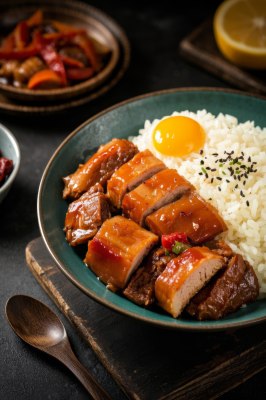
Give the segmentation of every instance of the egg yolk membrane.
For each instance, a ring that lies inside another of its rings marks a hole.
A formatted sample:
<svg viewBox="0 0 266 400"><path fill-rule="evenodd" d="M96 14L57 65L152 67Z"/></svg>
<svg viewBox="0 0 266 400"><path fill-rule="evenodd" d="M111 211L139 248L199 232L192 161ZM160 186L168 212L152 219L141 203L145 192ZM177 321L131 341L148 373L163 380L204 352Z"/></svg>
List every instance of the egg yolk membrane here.
<svg viewBox="0 0 266 400"><path fill-rule="evenodd" d="M153 131L153 143L156 150L163 155L183 158L194 152L198 151L203 147L205 140L205 133L201 125L196 121L188 117L182 116L171 116L160 121Z"/></svg>

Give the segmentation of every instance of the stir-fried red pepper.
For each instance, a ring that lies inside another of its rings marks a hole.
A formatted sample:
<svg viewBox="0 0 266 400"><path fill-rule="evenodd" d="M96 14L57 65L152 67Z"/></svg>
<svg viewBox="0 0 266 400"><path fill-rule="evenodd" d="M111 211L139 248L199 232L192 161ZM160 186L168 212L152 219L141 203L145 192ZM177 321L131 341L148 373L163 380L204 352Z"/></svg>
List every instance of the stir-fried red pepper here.
<svg viewBox="0 0 266 400"><path fill-rule="evenodd" d="M172 249L175 245L175 243L176 241L181 243L190 245L187 235L184 234L184 233L177 232L167 235L163 235L161 239L162 245L167 251L172 251Z"/></svg>
<svg viewBox="0 0 266 400"><path fill-rule="evenodd" d="M13 169L13 161L8 159L4 157L1 157L0 159L0 183L6 176L10 175ZM1 152L0 155L1 156Z"/></svg>
<svg viewBox="0 0 266 400"><path fill-rule="evenodd" d="M64 64L65 65L71 67L84 68L84 64L82 62L71 57L65 56L67 55L60 54L60 56Z"/></svg>
<svg viewBox="0 0 266 400"><path fill-rule="evenodd" d="M28 43L30 39L30 35L29 28L26 22L25 21L21 21L17 26L14 31L15 43L17 49L20 50L24 48Z"/></svg>
<svg viewBox="0 0 266 400"><path fill-rule="evenodd" d="M94 75L94 69L92 68L70 68L66 70L67 79L68 78L74 80L84 80L88 79Z"/></svg>
<svg viewBox="0 0 266 400"><path fill-rule="evenodd" d="M77 34L72 40L72 42L82 48L86 54L91 64L93 69L97 72L100 70L100 64L93 44L89 39L88 37L84 36L85 35Z"/></svg>
<svg viewBox="0 0 266 400"><path fill-rule="evenodd" d="M62 60L60 56L49 43L48 45L46 41L41 35L40 32L36 32L37 38L37 48L39 53L45 62L48 67L53 71L57 73L61 79L62 83L62 87L66 85L66 73L64 65Z"/></svg>

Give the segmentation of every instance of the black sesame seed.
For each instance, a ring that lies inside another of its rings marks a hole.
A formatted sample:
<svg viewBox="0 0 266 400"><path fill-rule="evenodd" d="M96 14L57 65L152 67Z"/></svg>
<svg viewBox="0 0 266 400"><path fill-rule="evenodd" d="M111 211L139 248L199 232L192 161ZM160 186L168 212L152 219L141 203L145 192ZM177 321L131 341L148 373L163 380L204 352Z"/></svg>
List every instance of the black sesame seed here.
<svg viewBox="0 0 266 400"><path fill-rule="evenodd" d="M211 180L211 183L213 183L214 179L213 177Z"/></svg>
<svg viewBox="0 0 266 400"><path fill-rule="evenodd" d="M199 175L203 175L202 171L201 173L200 171Z"/></svg>
<svg viewBox="0 0 266 400"><path fill-rule="evenodd" d="M248 176L246 172L244 175L247 180Z"/></svg>
<svg viewBox="0 0 266 400"><path fill-rule="evenodd" d="M215 167L214 169L211 169L212 172L216 171Z"/></svg>
<svg viewBox="0 0 266 400"><path fill-rule="evenodd" d="M240 194L243 198L244 197L246 196L244 195L242 190L241 189Z"/></svg>
<svg viewBox="0 0 266 400"><path fill-rule="evenodd" d="M214 153L211 155L215 156L218 156L218 153Z"/></svg>
<svg viewBox="0 0 266 400"><path fill-rule="evenodd" d="M249 157L248 160L248 162L251 162L251 157Z"/></svg>
<svg viewBox="0 0 266 400"><path fill-rule="evenodd" d="M238 187L238 183L235 187L236 190Z"/></svg>
<svg viewBox="0 0 266 400"><path fill-rule="evenodd" d="M202 159L200 162L201 165L204 165L204 161Z"/></svg>
<svg viewBox="0 0 266 400"><path fill-rule="evenodd" d="M246 179L243 183L244 186L246 183Z"/></svg>
<svg viewBox="0 0 266 400"><path fill-rule="evenodd" d="M206 172L205 177L208 178L208 174Z"/></svg>
<svg viewBox="0 0 266 400"><path fill-rule="evenodd" d="M257 172L257 169L253 171L254 173Z"/></svg>
<svg viewBox="0 0 266 400"><path fill-rule="evenodd" d="M206 167L206 170L211 170L211 168L210 167Z"/></svg>
<svg viewBox="0 0 266 400"><path fill-rule="evenodd" d="M249 205L249 201L247 199L246 203L248 207Z"/></svg>
<svg viewBox="0 0 266 400"><path fill-rule="evenodd" d="M215 163L216 163L220 160L216 160Z"/></svg>
<svg viewBox="0 0 266 400"><path fill-rule="evenodd" d="M257 162L252 162L252 164L257 164Z"/></svg>
<svg viewBox="0 0 266 400"><path fill-rule="evenodd" d="M200 154L202 155L203 154L203 150L200 150Z"/></svg>
<svg viewBox="0 0 266 400"><path fill-rule="evenodd" d="M245 169L246 168L245 165L242 165L239 167Z"/></svg>
<svg viewBox="0 0 266 400"><path fill-rule="evenodd" d="M231 172L230 176L231 176L235 173L234 172L232 169Z"/></svg>
<svg viewBox="0 0 266 400"><path fill-rule="evenodd" d="M235 181L237 178L235 174L234 177Z"/></svg>
<svg viewBox="0 0 266 400"><path fill-rule="evenodd" d="M242 156L244 156L244 154L245 153L241 152Z"/></svg>
<svg viewBox="0 0 266 400"><path fill-rule="evenodd" d="M241 180L241 176L239 174L238 178L239 182Z"/></svg>
<svg viewBox="0 0 266 400"><path fill-rule="evenodd" d="M227 178L226 181L227 183L231 183L230 182Z"/></svg>
<svg viewBox="0 0 266 400"><path fill-rule="evenodd" d="M212 198L209 198L209 200L212 200Z"/></svg>
<svg viewBox="0 0 266 400"><path fill-rule="evenodd" d="M218 185L218 190L221 191L221 189Z"/></svg>
<svg viewBox="0 0 266 400"><path fill-rule="evenodd" d="M216 177L218 180L222 180L222 178L220 177Z"/></svg>
<svg viewBox="0 0 266 400"><path fill-rule="evenodd" d="M234 151L231 151L231 154L234 154Z"/></svg>

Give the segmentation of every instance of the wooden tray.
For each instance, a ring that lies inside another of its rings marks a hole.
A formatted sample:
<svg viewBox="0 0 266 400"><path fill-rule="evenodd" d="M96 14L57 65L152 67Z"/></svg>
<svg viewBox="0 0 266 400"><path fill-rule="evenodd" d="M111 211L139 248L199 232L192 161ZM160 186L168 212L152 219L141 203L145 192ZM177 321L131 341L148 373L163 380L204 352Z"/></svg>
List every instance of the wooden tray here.
<svg viewBox="0 0 266 400"><path fill-rule="evenodd" d="M210 72L216 75L222 79L239 88L245 90L255 93L266 95L266 76L265 71L259 71L245 70L233 65L223 57L218 48L215 41L212 24L213 18L210 18L180 42L180 52L184 57Z"/></svg>
<svg viewBox="0 0 266 400"><path fill-rule="evenodd" d="M198 400L215 399L266 367L266 348L265 333L266 323L236 331L210 333L189 333L164 330L129 319L108 309L93 301L71 284L55 265L44 244L41 237L29 243L26 249L26 257L28 266L37 280L67 318L82 338L93 350L101 362L128 397L133 400Z"/></svg>

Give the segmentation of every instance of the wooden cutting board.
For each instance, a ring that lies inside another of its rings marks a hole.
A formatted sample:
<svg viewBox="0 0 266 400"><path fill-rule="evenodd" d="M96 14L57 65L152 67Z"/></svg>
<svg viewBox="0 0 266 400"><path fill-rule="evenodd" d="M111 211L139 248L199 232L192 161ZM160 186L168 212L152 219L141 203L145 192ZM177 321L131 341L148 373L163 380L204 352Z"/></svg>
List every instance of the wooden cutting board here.
<svg viewBox="0 0 266 400"><path fill-rule="evenodd" d="M266 323L236 331L198 333L171 331L144 324L116 313L93 301L75 287L62 273L54 263L40 237L29 243L26 249L26 257L28 266L37 280L67 318L82 338L93 350L99 359L128 397L135 400L202 400L215 399L266 367L266 348L265 333Z"/></svg>
<svg viewBox="0 0 266 400"><path fill-rule="evenodd" d="M232 64L222 56L216 44L213 31L213 18L210 18L201 25L181 41L180 46L180 51L182 55L190 61L195 63L204 69L216 75L222 79L239 88L248 91L259 94L266 95L266 76L265 71L246 70L238 67Z"/></svg>

